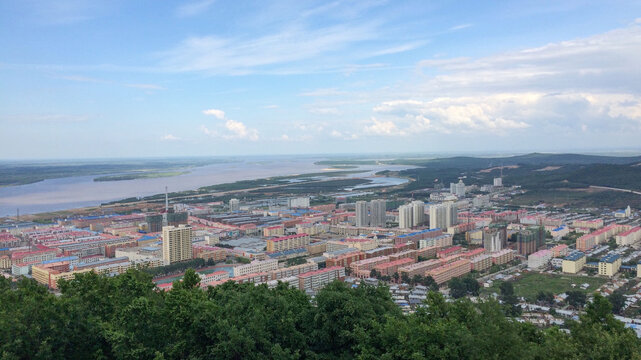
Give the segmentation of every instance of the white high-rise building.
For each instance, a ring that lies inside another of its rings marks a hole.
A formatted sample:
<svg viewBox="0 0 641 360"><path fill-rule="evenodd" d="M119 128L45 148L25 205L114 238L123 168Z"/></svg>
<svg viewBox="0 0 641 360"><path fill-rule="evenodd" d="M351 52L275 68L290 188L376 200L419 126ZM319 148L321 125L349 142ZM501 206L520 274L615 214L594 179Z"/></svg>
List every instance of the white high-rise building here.
<svg viewBox="0 0 641 360"><path fill-rule="evenodd" d="M466 188L465 190L465 185L462 180L458 180L460 181L455 185L455 195L460 198L465 196Z"/></svg>
<svg viewBox="0 0 641 360"><path fill-rule="evenodd" d="M454 203L447 203L445 204L446 212L446 228L457 224L458 222L458 209L456 204Z"/></svg>
<svg viewBox="0 0 641 360"><path fill-rule="evenodd" d="M434 205L430 207L430 217L429 221L430 225L430 229L435 229L437 228L446 229L451 226L456 224L458 219L457 216L457 208L455 204L451 203L446 203L444 204Z"/></svg>
<svg viewBox="0 0 641 360"><path fill-rule="evenodd" d="M413 207L410 205L403 205L398 208L399 214L399 228L404 229L408 229L412 227L413 219Z"/></svg>
<svg viewBox="0 0 641 360"><path fill-rule="evenodd" d="M377 200L372 200L370 203L370 226L375 227L385 227L386 221L386 201L381 199Z"/></svg>
<svg viewBox="0 0 641 360"><path fill-rule="evenodd" d="M365 227L369 226L369 224L368 203L365 201L357 201L355 204L355 223L357 227Z"/></svg>
<svg viewBox="0 0 641 360"><path fill-rule="evenodd" d="M164 226L162 229L162 241L163 259L167 263L172 263L192 259L193 255L192 250L192 228L188 225L181 224L177 227L173 226Z"/></svg>
<svg viewBox="0 0 641 360"><path fill-rule="evenodd" d="M288 198L288 208L309 208L310 206L310 198L308 197L298 197L296 198Z"/></svg>
<svg viewBox="0 0 641 360"><path fill-rule="evenodd" d="M504 186L502 184L502 177L498 177L493 179L493 186L496 187L500 187Z"/></svg>
<svg viewBox="0 0 641 360"><path fill-rule="evenodd" d="M240 210L240 202L239 200L234 198L229 200L229 207L231 212L238 211Z"/></svg>
<svg viewBox="0 0 641 360"><path fill-rule="evenodd" d="M423 201L414 201L410 204L412 207L412 227L422 225L425 221L425 205Z"/></svg>

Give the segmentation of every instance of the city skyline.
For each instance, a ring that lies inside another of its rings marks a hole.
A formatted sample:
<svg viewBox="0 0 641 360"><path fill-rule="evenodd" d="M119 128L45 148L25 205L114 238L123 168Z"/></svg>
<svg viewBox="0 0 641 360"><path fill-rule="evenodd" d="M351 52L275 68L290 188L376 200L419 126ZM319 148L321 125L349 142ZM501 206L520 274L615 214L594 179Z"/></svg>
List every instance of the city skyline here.
<svg viewBox="0 0 641 360"><path fill-rule="evenodd" d="M1 118L0 149L3 159L155 157L174 156L216 156L278 154L495 152L639 150L636 140L641 132L641 75L635 60L641 52L641 5L622 2L545 2L492 3L354 2L286 2L237 4L209 1L152 3L102 2L76 0L51 3L36 1L0 3L0 19L7 30L1 34L0 74L3 78Z"/></svg>

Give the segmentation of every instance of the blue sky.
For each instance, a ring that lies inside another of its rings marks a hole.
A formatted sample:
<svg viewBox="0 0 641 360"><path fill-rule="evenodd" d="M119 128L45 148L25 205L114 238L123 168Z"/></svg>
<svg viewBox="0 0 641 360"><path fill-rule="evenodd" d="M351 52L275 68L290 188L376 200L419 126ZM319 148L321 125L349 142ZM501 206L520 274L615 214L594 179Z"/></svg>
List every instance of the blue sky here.
<svg viewBox="0 0 641 360"><path fill-rule="evenodd" d="M641 129L641 2L632 1L243 1L128 1L120 0L20 1L0 0L0 24L0 157L4 159L217 155L400 152L488 152L640 150Z"/></svg>

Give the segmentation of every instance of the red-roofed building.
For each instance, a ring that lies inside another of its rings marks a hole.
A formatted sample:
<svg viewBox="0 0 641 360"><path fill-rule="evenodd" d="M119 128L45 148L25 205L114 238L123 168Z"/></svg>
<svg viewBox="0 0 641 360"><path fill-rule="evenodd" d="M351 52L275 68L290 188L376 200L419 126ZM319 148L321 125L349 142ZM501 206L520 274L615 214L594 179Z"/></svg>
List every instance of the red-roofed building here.
<svg viewBox="0 0 641 360"><path fill-rule="evenodd" d="M298 275L299 281L299 289L304 291L311 290L317 290L323 287L331 282L335 280L343 280L345 276L345 268L341 266L328 266L327 268L309 272L302 274Z"/></svg>
<svg viewBox="0 0 641 360"><path fill-rule="evenodd" d="M288 250L297 248L301 248L309 245L310 241L310 236L304 232L300 234L292 235L270 239L267 240L266 252L275 252Z"/></svg>
<svg viewBox="0 0 641 360"><path fill-rule="evenodd" d="M454 255L463 252L463 248L460 246L454 246L449 248L448 248L437 252L437 257L442 258Z"/></svg>
<svg viewBox="0 0 641 360"><path fill-rule="evenodd" d="M415 260L411 258L404 258L384 263L378 264L372 268L377 271L382 275L392 276L394 273L398 272L398 268L411 264L415 263Z"/></svg>

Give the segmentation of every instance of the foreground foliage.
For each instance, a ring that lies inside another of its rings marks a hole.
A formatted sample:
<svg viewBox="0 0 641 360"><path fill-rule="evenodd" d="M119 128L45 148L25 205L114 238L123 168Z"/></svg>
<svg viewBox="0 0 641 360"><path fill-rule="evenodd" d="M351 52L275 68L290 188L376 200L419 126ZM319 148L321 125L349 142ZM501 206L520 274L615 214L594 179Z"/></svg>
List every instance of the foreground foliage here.
<svg viewBox="0 0 641 360"><path fill-rule="evenodd" d="M79 275L74 281L61 283L61 296L53 295L32 280L21 280L16 285L0 277L0 359L266 359L550 359L641 359L641 345L635 334L613 318L610 303L598 295L578 322L569 323L570 335L556 328L542 330L505 316L505 307L493 301L474 304L464 298L448 304L439 293L429 293L425 306L412 315L403 315L392 301L386 288L363 286L353 289L340 282L331 283L312 300L302 292L281 285L271 291L265 286L229 283L204 291L200 290L196 274L190 269L181 283L176 283L173 290L165 293L156 291L149 275L135 270L112 278L102 277L91 273Z"/></svg>

